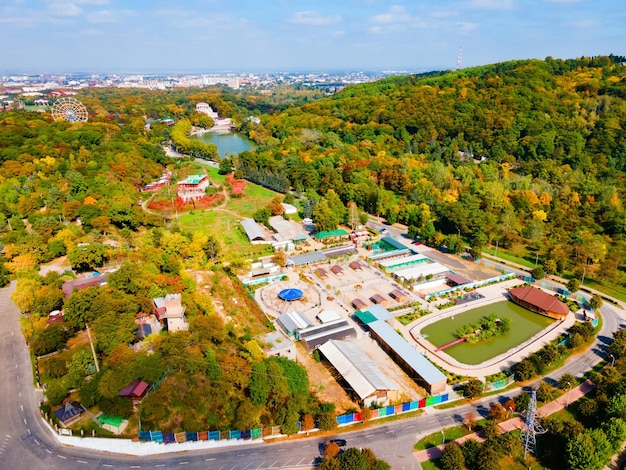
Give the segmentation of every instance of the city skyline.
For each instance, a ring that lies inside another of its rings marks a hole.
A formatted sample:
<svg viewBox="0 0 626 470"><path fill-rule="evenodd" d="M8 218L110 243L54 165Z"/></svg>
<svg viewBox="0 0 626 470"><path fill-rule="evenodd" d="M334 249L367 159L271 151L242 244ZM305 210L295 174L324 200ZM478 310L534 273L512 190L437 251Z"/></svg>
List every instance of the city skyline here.
<svg viewBox="0 0 626 470"><path fill-rule="evenodd" d="M300 0L283 0L222 2L215 0L190 0L176 8L164 1L76 0L7 0L0 8L0 38L6 46L0 66L2 73L51 73L87 71L97 73L200 73L347 70L417 70L448 69L456 67L459 48L463 47L462 66L467 67L515 59L555 57L564 58L625 53L621 27L626 19L626 4L609 0L470 0L429 2L420 0L347 0L339 2Z"/></svg>

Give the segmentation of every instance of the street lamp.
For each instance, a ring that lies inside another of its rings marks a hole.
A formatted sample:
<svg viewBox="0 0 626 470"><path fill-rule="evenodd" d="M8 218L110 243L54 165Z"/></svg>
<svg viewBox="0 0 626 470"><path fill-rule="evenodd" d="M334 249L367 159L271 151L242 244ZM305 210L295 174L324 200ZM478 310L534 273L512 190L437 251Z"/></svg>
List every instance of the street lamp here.
<svg viewBox="0 0 626 470"><path fill-rule="evenodd" d="M538 253L536 253L536 260L535 267L537 267L538 263Z"/></svg>
<svg viewBox="0 0 626 470"><path fill-rule="evenodd" d="M497 254L499 243L496 239L495 243L496 245L495 253L495 257L497 257Z"/></svg>
<svg viewBox="0 0 626 470"><path fill-rule="evenodd" d="M615 358L612 354L610 354L608 355L612 358L611 367L613 367L614 366Z"/></svg>
<svg viewBox="0 0 626 470"><path fill-rule="evenodd" d="M571 383L569 382L567 382L568 388L568 393L566 403L566 407L568 407L570 401L571 387Z"/></svg>
<svg viewBox="0 0 626 470"><path fill-rule="evenodd" d="M445 437L444 430L439 431L441 432L442 436L442 446L445 442Z"/></svg>

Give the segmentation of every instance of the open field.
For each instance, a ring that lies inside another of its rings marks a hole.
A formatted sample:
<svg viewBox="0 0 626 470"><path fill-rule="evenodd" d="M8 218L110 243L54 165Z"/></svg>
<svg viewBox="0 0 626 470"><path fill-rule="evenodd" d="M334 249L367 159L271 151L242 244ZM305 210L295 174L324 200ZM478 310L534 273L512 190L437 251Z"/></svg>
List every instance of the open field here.
<svg viewBox="0 0 626 470"><path fill-rule="evenodd" d="M236 257L255 258L273 253L270 245L254 245L250 243L244 231L239 222L241 219L228 212L215 210L207 211L195 211L179 216L179 223L182 228L195 230L212 235L219 241L228 260L230 254L234 254Z"/></svg>

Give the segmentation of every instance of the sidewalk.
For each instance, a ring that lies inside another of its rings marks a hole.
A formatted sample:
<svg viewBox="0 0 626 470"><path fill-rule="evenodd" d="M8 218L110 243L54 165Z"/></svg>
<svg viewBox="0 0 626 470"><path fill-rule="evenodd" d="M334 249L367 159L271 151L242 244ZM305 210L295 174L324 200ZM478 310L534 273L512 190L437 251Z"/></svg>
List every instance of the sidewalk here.
<svg viewBox="0 0 626 470"><path fill-rule="evenodd" d="M575 402L595 388L595 384L587 380L577 387L564 394L556 400L548 403L538 410L539 416L546 417L561 410L569 403ZM421 462L439 458L446 444L443 444L438 446L420 451L414 452L415 458ZM499 423L500 432L509 432L515 429L522 429L524 426L524 422L521 418L518 417ZM478 433L472 433L455 440L459 445L469 439L473 439L481 442L485 439Z"/></svg>
<svg viewBox="0 0 626 470"><path fill-rule="evenodd" d="M482 287L477 290L484 295L484 299L445 309L420 318L405 326L395 320L393 327L400 330L407 341L426 357L433 362L455 374L483 378L501 372L544 346L566 331L575 323L576 314L572 314L562 321L557 321L537 335L503 353L480 364L470 365L462 363L451 357L443 351L436 351L436 347L429 342L427 338L422 339L418 332L428 324L462 313L466 310L504 300L503 292L506 288L521 284L520 280L515 279L493 285Z"/></svg>
<svg viewBox="0 0 626 470"><path fill-rule="evenodd" d="M483 251L482 257L498 263L528 272L531 270L527 267L508 260L504 260L484 252ZM621 310L626 310L626 303L607 294L587 286L581 285L581 290L583 289L593 294L597 294L603 297L612 299ZM547 275L545 280L556 282L566 286L569 280L553 275Z"/></svg>

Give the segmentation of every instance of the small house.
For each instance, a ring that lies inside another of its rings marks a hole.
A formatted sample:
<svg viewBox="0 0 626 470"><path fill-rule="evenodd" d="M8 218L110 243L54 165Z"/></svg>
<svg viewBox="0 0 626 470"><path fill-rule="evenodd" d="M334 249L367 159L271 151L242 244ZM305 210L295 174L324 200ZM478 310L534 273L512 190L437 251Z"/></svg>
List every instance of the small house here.
<svg viewBox="0 0 626 470"><path fill-rule="evenodd" d="M350 268L356 271L361 271L363 268L362 264L357 260L353 260L355 261L350 262L349 267L350 265Z"/></svg>
<svg viewBox="0 0 626 470"><path fill-rule="evenodd" d="M333 265L330 269L334 274L339 276L343 276L344 272L344 269L339 265Z"/></svg>
<svg viewBox="0 0 626 470"><path fill-rule="evenodd" d="M323 268L318 268L315 270L315 274L322 279L326 279L328 276L328 272Z"/></svg>
<svg viewBox="0 0 626 470"><path fill-rule="evenodd" d="M67 427L79 420L82 414L82 413L86 411L82 404L76 401L68 401L60 408L53 412L63 427Z"/></svg>
<svg viewBox="0 0 626 470"><path fill-rule="evenodd" d="M153 301L155 308L155 313L159 321L166 322L168 331L173 332L183 330L188 330L189 325L184 314L186 308L182 304L181 294L169 294L164 297L156 298Z"/></svg>
<svg viewBox="0 0 626 470"><path fill-rule="evenodd" d="M358 298L354 298L356 299L352 300L351 304L355 310L361 310L367 307L367 304L362 300Z"/></svg>
<svg viewBox="0 0 626 470"><path fill-rule="evenodd" d="M389 294L390 297L394 299L398 302L405 302L408 300L408 296L404 293L398 289L393 289Z"/></svg>
<svg viewBox="0 0 626 470"><path fill-rule="evenodd" d="M134 406L141 402L148 392L150 385L144 381L139 379L133 381L121 390L118 394L118 396L130 399Z"/></svg>
<svg viewBox="0 0 626 470"><path fill-rule="evenodd" d="M388 302L387 301L383 296L377 293L370 297L370 301L372 301L372 303L379 305L386 306Z"/></svg>

